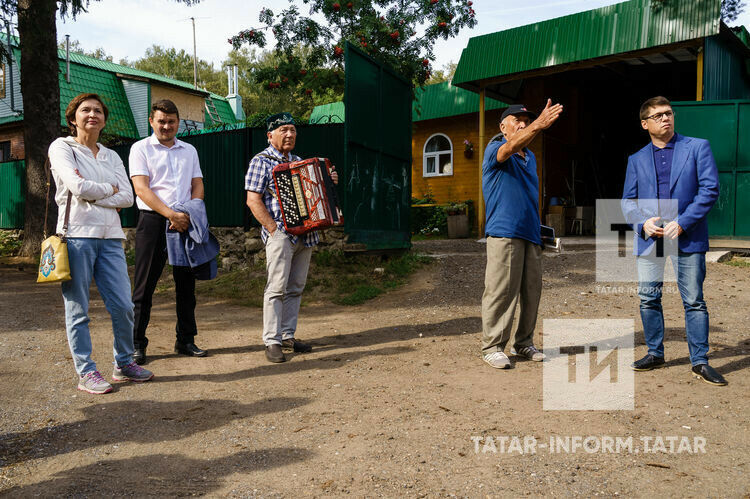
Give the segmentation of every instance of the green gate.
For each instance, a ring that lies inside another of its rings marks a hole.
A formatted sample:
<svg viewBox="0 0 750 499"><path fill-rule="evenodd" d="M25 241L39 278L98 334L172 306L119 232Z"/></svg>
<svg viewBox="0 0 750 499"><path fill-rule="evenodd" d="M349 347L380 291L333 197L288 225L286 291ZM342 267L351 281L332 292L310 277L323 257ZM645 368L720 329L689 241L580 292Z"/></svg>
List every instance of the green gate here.
<svg viewBox="0 0 750 499"><path fill-rule="evenodd" d="M750 140L750 101L746 100L737 101L714 101L674 102L676 131L685 135L708 139L719 170L720 192L719 198L708 215L709 231L711 236L733 237L750 237Z"/></svg>
<svg viewBox="0 0 750 499"><path fill-rule="evenodd" d="M0 162L0 229L6 229L23 228L24 224L25 173L25 162L21 159L16 161Z"/></svg>
<svg viewBox="0 0 750 499"><path fill-rule="evenodd" d="M409 210L411 191L411 85L391 69L347 43L345 53L346 75L345 90L344 163L341 189L346 231L349 243L366 245L367 250L410 248Z"/></svg>

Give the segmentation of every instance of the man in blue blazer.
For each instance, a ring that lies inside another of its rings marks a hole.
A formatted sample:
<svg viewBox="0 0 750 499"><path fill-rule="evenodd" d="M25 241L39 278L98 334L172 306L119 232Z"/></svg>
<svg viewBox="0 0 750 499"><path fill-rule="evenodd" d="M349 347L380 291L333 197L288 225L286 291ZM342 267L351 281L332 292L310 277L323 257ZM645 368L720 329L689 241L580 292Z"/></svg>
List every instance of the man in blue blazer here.
<svg viewBox="0 0 750 499"><path fill-rule="evenodd" d="M707 363L709 318L703 295L703 284L706 272L705 253L709 249L707 216L719 194L718 172L708 140L679 135L674 132L674 114L670 102L665 97L653 97L642 104L640 111L641 126L649 133L651 143L636 153L629 157L623 195L622 206L627 222L633 225L635 233L634 250L638 267L640 310L648 352L646 356L632 364L635 371L647 371L664 364L664 320L661 302L664 266L662 255L670 254L685 312L685 325L692 371L696 377L715 385L727 385L726 380Z"/></svg>

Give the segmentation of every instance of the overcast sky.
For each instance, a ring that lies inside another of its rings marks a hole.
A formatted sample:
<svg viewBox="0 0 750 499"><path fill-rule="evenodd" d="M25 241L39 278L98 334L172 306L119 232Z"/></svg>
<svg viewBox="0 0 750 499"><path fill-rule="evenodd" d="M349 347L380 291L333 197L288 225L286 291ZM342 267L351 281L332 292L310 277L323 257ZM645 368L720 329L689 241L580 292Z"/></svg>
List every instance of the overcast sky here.
<svg viewBox="0 0 750 499"><path fill-rule="evenodd" d="M271 7L277 12L288 5L288 1L234 0L202 0L199 4L189 7L171 0L103 0L90 2L89 13L83 13L75 20L58 21L58 38L62 41L67 33L85 49L90 51L101 46L116 62L125 57L132 61L143 56L146 49L154 44L193 52L191 16L196 18L197 57L213 62L218 68L231 48L226 39L243 29L260 25L257 15L263 6ZM459 37L437 42L435 53L437 57L435 66L439 68L452 61L457 62L470 37L617 3L612 0L473 0L478 22L474 30L464 30ZM736 24L750 25L750 13L745 12Z"/></svg>

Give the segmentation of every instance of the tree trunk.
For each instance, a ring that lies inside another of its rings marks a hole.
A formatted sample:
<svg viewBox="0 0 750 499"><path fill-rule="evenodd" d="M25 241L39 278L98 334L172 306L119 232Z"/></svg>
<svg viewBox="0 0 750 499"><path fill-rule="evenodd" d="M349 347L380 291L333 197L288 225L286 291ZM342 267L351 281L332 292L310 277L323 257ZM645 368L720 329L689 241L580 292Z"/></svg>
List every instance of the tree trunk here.
<svg viewBox="0 0 750 499"><path fill-rule="evenodd" d="M49 144L61 135L60 112L59 71L56 35L57 0L18 0L18 29L21 50L20 81L23 100L26 183L24 238L21 254L25 256L33 256L39 253L44 230L45 205L49 203L48 234L54 233L57 211L54 201L50 202L45 198L47 190L45 164Z"/></svg>

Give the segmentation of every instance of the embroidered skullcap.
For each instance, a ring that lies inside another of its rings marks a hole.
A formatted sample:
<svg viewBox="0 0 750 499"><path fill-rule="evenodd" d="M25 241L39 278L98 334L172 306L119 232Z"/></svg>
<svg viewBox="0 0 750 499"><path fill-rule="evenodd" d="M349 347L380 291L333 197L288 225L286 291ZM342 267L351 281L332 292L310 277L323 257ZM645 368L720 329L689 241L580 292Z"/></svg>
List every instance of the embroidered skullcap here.
<svg viewBox="0 0 750 499"><path fill-rule="evenodd" d="M271 116L266 119L267 129L268 132L271 132L277 128L286 125L294 125L295 123L293 118L291 114L287 112L281 112L283 113L278 113Z"/></svg>

